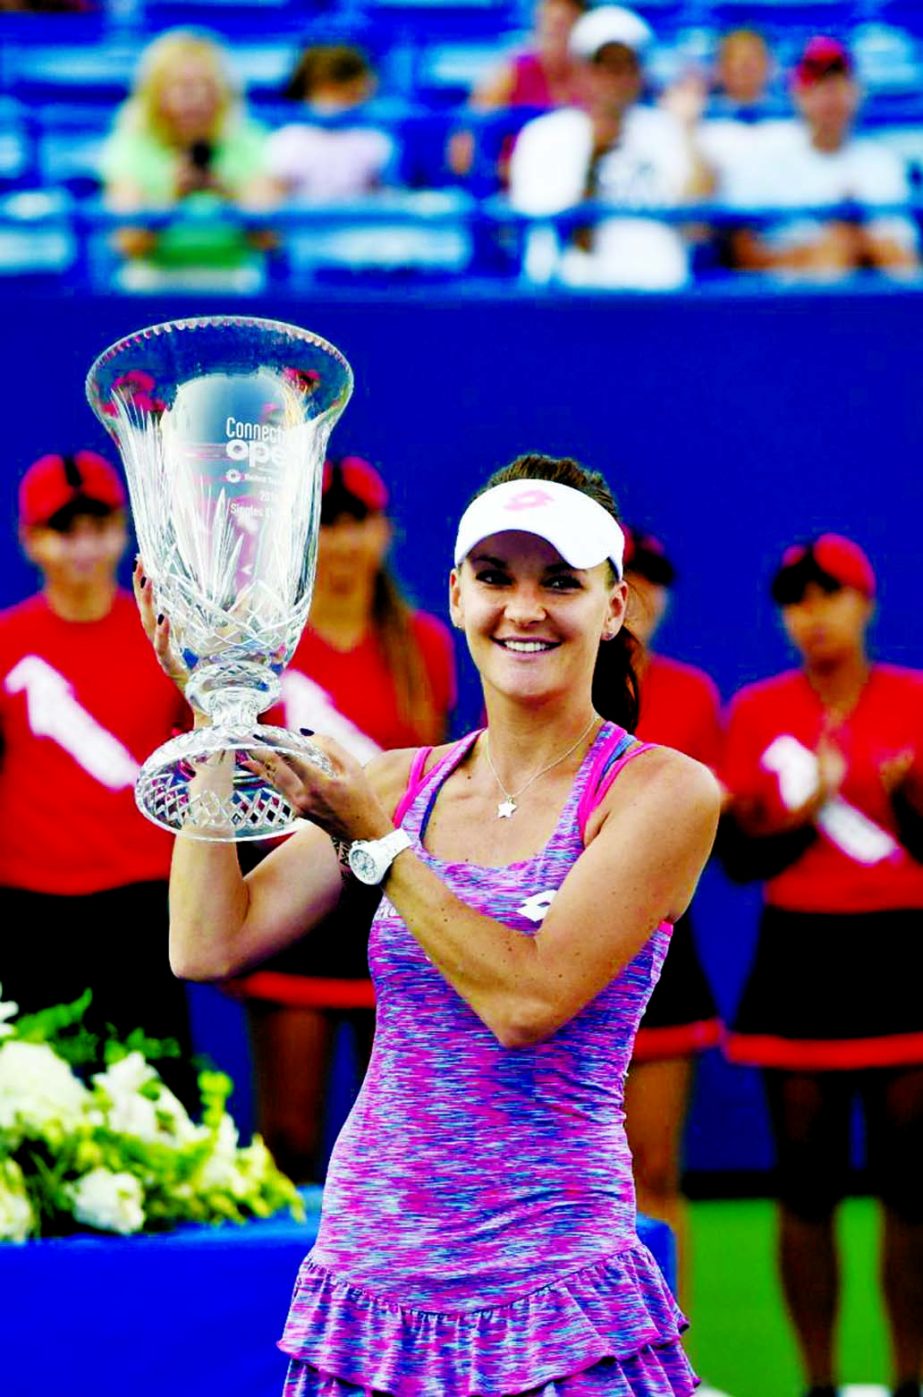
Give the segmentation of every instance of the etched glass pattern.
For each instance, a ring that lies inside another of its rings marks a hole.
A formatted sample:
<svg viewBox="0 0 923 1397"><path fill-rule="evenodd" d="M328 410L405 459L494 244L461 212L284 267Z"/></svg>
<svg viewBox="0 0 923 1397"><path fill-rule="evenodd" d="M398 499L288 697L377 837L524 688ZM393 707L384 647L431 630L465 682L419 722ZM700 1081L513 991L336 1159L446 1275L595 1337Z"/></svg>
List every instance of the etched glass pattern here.
<svg viewBox="0 0 923 1397"><path fill-rule="evenodd" d="M139 806L148 817L165 828L217 840L259 839L290 828L295 816L285 801L245 766L248 753L259 746L325 761L308 740L276 726L258 726L258 719L280 696L279 675L292 656L309 611L315 570L323 465L330 433L352 394L352 372L339 350L315 334L284 323L242 316L209 316L155 325L131 334L102 353L89 370L86 392L91 406L118 445L124 463L140 553L153 584L156 608L170 618L173 644L188 673L186 697L213 722L164 744L144 764L136 788Z"/></svg>

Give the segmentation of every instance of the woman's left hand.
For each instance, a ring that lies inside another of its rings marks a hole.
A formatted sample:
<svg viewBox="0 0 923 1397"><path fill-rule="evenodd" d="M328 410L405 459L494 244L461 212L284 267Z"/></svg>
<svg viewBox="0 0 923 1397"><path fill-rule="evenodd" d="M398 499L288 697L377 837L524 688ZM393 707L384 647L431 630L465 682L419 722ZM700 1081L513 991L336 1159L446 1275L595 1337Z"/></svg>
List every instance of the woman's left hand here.
<svg viewBox="0 0 923 1397"><path fill-rule="evenodd" d="M251 751L249 767L280 792L299 816L316 824L336 840L379 839L392 831L393 825L371 783L365 770L356 759L330 737L312 737L312 741L326 756L332 768L329 774L310 760L256 746Z"/></svg>

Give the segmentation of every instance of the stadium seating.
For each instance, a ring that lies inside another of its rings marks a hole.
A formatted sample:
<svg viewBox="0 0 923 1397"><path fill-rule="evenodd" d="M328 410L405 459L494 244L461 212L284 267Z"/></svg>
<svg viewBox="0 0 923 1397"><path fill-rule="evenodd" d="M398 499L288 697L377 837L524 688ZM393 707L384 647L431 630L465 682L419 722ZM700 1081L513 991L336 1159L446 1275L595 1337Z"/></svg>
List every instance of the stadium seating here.
<svg viewBox="0 0 923 1397"><path fill-rule="evenodd" d="M228 42L233 64L255 115L271 128L292 119L292 107L281 100L284 83L304 43L341 40L365 46L380 75L380 96L367 108L368 119L392 131L402 154L396 176L402 188L376 209L351 207L280 214L280 253L271 260L270 274L299 279L327 273L512 276L519 275L517 222L497 199L496 158L504 142L533 112L473 114L464 107L468 94L502 56L523 42L531 21L529 0L260 0L111 0L87 15L2 15L0 24L0 271L48 276L56 269L110 281L114 273L106 217L99 207L98 155L117 106L129 92L140 54L153 36L174 25L204 26ZM784 74L808 35L823 29L848 39L867 93L862 120L905 158L918 185L923 171L923 6L903 0L637 0L659 37L650 72L657 86L688 66L709 64L720 33L729 27L756 23L769 38ZM475 167L462 182L450 173L445 156L448 138L462 124L478 133ZM774 98L776 115L791 110L783 81Z"/></svg>
<svg viewBox="0 0 923 1397"><path fill-rule="evenodd" d="M79 246L74 227L71 200L64 192L51 190L14 191L0 197L0 277L16 276L17 281L51 279L57 281L63 274L71 272L78 264Z"/></svg>

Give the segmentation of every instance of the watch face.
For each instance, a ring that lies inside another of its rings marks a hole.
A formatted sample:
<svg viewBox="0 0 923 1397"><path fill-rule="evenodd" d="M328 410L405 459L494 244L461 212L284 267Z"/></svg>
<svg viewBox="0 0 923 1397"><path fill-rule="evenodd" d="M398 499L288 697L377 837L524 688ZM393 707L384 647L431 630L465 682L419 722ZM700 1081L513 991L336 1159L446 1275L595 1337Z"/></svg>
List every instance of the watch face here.
<svg viewBox="0 0 923 1397"><path fill-rule="evenodd" d="M354 873L361 881L371 884L378 882L380 877L380 870L378 861L365 849L353 847L349 854L349 863Z"/></svg>

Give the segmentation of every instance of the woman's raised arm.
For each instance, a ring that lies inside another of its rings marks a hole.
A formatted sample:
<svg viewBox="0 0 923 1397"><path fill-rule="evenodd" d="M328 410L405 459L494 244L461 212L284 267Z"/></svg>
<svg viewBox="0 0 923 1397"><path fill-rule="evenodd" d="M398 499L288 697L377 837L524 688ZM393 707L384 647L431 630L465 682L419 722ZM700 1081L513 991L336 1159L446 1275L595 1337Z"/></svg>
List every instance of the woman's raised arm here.
<svg viewBox="0 0 923 1397"><path fill-rule="evenodd" d="M170 883L170 959L176 975L197 980L221 979L238 973L287 946L327 917L338 903L347 870L345 860L351 838L376 838L391 829L391 815L405 786L414 752L403 750L379 755L364 769L353 763L348 777L352 798L344 801L341 777L323 784L337 788L338 804L348 812L350 835L326 812L317 814L332 829L330 834L313 822L303 826L244 877L240 871L235 844L203 841L180 835L176 841ZM276 782L292 769L279 755L268 756L264 772ZM293 762L300 772L305 772L304 762ZM210 779L220 780L220 766Z"/></svg>
<svg viewBox="0 0 923 1397"><path fill-rule="evenodd" d="M244 877L239 867L237 847L233 842L208 842L182 834L176 838L170 880L170 962L176 976L193 980L218 980L237 974L294 941L335 908L343 883L337 854L330 837L316 827L306 825Z"/></svg>

